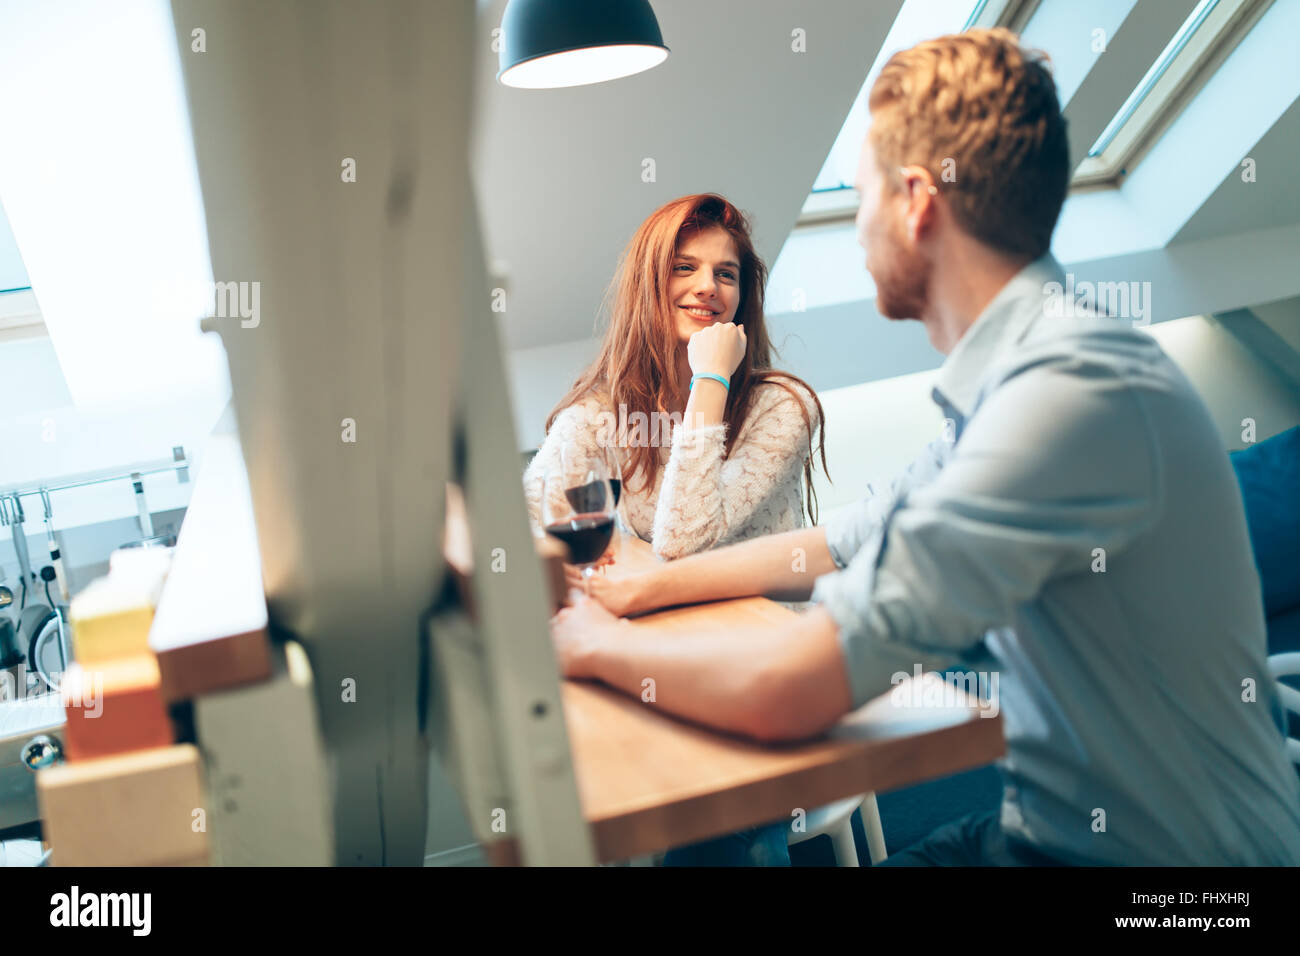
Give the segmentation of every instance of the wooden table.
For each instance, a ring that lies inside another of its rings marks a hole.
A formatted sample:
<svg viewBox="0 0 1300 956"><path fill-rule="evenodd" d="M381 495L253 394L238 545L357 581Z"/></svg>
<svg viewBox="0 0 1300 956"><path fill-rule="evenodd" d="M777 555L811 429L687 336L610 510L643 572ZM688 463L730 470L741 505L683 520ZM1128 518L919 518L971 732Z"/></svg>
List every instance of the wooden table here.
<svg viewBox="0 0 1300 956"><path fill-rule="evenodd" d="M1001 716L981 717L977 701L956 692L956 707L896 707L886 693L846 717L823 739L794 745L762 745L681 721L636 698L590 682L565 681L562 692L579 793L601 861L615 860L692 842L771 821L790 820L795 808L811 809L853 794L894 789L990 763L1004 752ZM793 620L794 610L760 597L662 611L636 620L632 626L645 622L683 631L727 630L743 643L747 626ZM615 578L658 562L647 543L622 533L618 563L607 572ZM930 674L922 680L937 684L939 678Z"/></svg>
<svg viewBox="0 0 1300 956"><path fill-rule="evenodd" d="M764 746L677 720L639 700L593 683L565 681L562 696L580 798L601 861L621 859L781 819L853 794L894 789L989 763L1003 753L1001 717L981 718L974 700L945 708L897 708L884 695L843 719L824 739L796 745ZM205 452L205 461L150 637L171 699L182 699L265 679L269 672L265 605L247 487L236 439L214 437ZM637 619L688 632L722 629L744 641L746 628L793 619L792 610L763 598L751 598L665 611ZM618 563L608 573L615 577L658 563L648 544L622 533ZM464 509L449 506L448 558L469 548L455 532ZM469 570L467 552L460 561Z"/></svg>

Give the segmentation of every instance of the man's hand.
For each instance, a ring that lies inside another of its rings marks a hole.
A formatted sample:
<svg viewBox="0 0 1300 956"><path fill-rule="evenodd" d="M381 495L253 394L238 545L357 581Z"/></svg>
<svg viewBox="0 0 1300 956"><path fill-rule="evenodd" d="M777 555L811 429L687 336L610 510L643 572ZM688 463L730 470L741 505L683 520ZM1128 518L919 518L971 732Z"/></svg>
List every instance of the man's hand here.
<svg viewBox="0 0 1300 956"><path fill-rule="evenodd" d="M614 635L619 627L626 625L597 602L578 591L571 591L569 597L571 606L563 608L551 619L551 631L553 643L564 676L572 678L590 678L596 676L592 667L592 653L602 641Z"/></svg>

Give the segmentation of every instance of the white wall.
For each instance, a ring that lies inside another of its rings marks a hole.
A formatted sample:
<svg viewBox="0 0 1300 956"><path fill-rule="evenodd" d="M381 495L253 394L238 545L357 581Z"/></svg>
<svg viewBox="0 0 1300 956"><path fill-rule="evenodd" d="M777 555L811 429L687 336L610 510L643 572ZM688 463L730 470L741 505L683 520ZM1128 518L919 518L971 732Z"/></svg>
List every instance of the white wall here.
<svg viewBox="0 0 1300 956"><path fill-rule="evenodd" d="M558 401L564 396L577 377L596 356L599 344L598 338L592 338L507 352L507 368L515 421L517 442L521 451L538 448L545 436L545 420Z"/></svg>
<svg viewBox="0 0 1300 956"><path fill-rule="evenodd" d="M825 414L827 463L831 481L817 468L814 480L822 523L838 508L849 505L866 495L869 483L878 491L888 486L892 477L902 471L930 441L941 435L943 416L929 395L937 372L933 370L819 392Z"/></svg>
<svg viewBox="0 0 1300 956"><path fill-rule="evenodd" d="M1179 365L1192 382L1209 408L1226 450L1242 449L1242 419L1253 418L1256 426L1255 441L1261 441L1300 422L1300 404L1293 389L1289 388L1270 367L1252 355L1230 333L1198 316L1154 326L1149 329L1165 350Z"/></svg>
<svg viewBox="0 0 1300 956"><path fill-rule="evenodd" d="M1254 306L1249 310L1296 351L1300 354L1300 298L1291 298Z"/></svg>

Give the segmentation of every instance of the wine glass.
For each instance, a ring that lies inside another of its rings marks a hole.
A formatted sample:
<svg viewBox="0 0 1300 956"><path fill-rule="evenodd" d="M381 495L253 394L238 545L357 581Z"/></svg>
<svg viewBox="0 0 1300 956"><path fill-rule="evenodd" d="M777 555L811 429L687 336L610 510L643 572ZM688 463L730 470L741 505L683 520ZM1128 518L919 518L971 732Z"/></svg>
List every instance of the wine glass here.
<svg viewBox="0 0 1300 956"><path fill-rule="evenodd" d="M618 449L615 445L610 444L603 447L603 457L613 495L613 501L615 509L619 506L622 487L622 476L620 459Z"/></svg>
<svg viewBox="0 0 1300 956"><path fill-rule="evenodd" d="M590 457L562 453L559 465L547 471L543 481L542 516L545 531L566 545L570 554L570 562L581 569L585 592L590 595L590 580L595 565L609 546L614 529L615 500L604 456Z"/></svg>
<svg viewBox="0 0 1300 956"><path fill-rule="evenodd" d="M622 471L618 447L612 444L605 444L603 448L603 455L612 492L615 511L615 529L613 549L617 553L619 546L620 536L624 522L618 507L620 502L622 487ZM603 564L601 568L603 574L604 568Z"/></svg>

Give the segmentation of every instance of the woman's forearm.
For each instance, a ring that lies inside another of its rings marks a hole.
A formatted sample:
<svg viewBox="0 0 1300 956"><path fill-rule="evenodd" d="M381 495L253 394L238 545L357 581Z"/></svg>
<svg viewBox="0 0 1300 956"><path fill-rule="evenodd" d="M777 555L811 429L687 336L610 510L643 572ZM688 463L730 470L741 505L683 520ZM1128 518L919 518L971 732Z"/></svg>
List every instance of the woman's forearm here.
<svg viewBox="0 0 1300 956"><path fill-rule="evenodd" d="M728 391L727 387L712 379L699 379L690 392L683 419L684 427L694 429L721 424L724 419Z"/></svg>
<svg viewBox="0 0 1300 956"><path fill-rule="evenodd" d="M837 570L828 548L824 528L814 527L758 538L666 563L647 572L609 584L613 587L626 586L628 604L621 610L628 615L673 605L760 595L779 600L808 600L817 576Z"/></svg>

